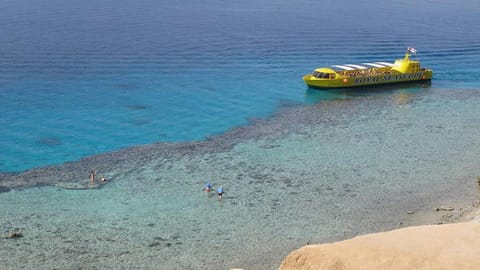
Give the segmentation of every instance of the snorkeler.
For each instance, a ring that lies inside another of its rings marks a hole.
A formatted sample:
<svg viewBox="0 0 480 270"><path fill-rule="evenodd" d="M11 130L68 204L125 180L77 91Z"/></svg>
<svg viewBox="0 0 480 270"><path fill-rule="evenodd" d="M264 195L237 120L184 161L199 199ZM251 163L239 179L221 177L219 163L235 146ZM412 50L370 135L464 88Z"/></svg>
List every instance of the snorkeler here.
<svg viewBox="0 0 480 270"><path fill-rule="evenodd" d="M108 181L109 180L103 177L101 177L100 176L99 181L104 183Z"/></svg>
<svg viewBox="0 0 480 270"><path fill-rule="evenodd" d="M217 189L218 199L221 200L224 193L223 187L221 186Z"/></svg>
<svg viewBox="0 0 480 270"><path fill-rule="evenodd" d="M207 183L204 188L205 193L206 192L210 192L212 188L212 186L210 182L207 182Z"/></svg>

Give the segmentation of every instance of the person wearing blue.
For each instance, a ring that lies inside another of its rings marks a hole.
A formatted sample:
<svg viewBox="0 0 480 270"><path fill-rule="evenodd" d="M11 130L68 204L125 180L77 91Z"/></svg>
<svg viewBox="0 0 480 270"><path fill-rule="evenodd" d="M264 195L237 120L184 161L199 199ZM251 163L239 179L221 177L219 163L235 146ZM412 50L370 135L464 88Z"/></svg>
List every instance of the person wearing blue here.
<svg viewBox="0 0 480 270"><path fill-rule="evenodd" d="M212 187L211 183L209 182L208 181L204 188L204 191L209 192L211 191Z"/></svg>
<svg viewBox="0 0 480 270"><path fill-rule="evenodd" d="M217 192L219 200L221 200L223 195L224 191L222 186L220 186L217 190Z"/></svg>

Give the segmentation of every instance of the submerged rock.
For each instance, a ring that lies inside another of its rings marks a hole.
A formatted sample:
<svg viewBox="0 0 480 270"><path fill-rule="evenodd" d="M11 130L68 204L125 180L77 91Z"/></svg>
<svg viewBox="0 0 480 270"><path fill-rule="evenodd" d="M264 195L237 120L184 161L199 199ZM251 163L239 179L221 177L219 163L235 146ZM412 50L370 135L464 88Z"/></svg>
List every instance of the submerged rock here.
<svg viewBox="0 0 480 270"><path fill-rule="evenodd" d="M8 233L7 238L12 239L19 238L23 237L23 234L20 232L14 231L12 231Z"/></svg>
<svg viewBox="0 0 480 270"><path fill-rule="evenodd" d="M153 247L158 246L162 243L157 242L153 242L149 244L148 243L148 247Z"/></svg>
<svg viewBox="0 0 480 270"><path fill-rule="evenodd" d="M453 207L447 206L442 206L437 208L436 207L435 211L453 211L454 209Z"/></svg>

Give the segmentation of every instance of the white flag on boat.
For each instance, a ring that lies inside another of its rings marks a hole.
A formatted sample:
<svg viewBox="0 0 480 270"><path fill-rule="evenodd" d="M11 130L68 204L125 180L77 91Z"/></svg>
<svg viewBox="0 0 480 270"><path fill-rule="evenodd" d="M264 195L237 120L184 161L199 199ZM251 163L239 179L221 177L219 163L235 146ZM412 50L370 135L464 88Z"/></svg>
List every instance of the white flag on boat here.
<svg viewBox="0 0 480 270"><path fill-rule="evenodd" d="M412 53L416 53L416 49L412 47L408 47L408 49L407 50Z"/></svg>

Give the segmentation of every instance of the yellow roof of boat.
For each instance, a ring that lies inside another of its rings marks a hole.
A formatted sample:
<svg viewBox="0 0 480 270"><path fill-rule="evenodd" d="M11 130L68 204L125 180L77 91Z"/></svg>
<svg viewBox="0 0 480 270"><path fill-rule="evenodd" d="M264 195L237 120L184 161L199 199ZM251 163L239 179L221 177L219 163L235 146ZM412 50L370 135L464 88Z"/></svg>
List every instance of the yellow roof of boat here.
<svg viewBox="0 0 480 270"><path fill-rule="evenodd" d="M337 73L332 69L323 67L321 68L316 68L315 71L325 73Z"/></svg>

